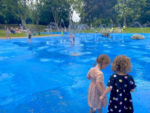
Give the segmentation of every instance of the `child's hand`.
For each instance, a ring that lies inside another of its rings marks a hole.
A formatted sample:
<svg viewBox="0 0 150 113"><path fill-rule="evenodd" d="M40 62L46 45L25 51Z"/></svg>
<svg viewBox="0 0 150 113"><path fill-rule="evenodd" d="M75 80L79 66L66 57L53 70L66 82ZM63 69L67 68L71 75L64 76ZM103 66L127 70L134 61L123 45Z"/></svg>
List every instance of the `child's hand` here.
<svg viewBox="0 0 150 113"><path fill-rule="evenodd" d="M100 101L103 101L104 97L102 96L99 97Z"/></svg>
<svg viewBox="0 0 150 113"><path fill-rule="evenodd" d="M134 92L136 90L132 89L131 92Z"/></svg>
<svg viewBox="0 0 150 113"><path fill-rule="evenodd" d="M90 75L87 75L87 79L90 79L91 78Z"/></svg>

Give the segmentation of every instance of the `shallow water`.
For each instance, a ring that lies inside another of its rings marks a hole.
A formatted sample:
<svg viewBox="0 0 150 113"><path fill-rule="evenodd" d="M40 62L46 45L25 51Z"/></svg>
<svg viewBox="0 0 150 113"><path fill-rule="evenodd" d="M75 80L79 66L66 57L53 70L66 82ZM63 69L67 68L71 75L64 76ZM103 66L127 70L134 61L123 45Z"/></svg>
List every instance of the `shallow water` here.
<svg viewBox="0 0 150 113"><path fill-rule="evenodd" d="M105 54L110 55L111 61L118 55L124 54L130 57L133 65L132 73L131 74L134 78L136 82L137 87L134 93L132 94L133 98L135 113L150 113L150 106L149 102L150 98L150 75L149 77L150 69L150 34L144 34L146 38L145 40L131 40L130 38L132 34L112 34L113 39L103 38L98 34L76 34L76 43L71 47L67 36L62 37L40 38L33 39L31 43L27 43L27 39L14 39L10 41L6 40L0 40L0 88L1 86L0 95L0 113L88 113L88 106L87 101L88 87L90 82L86 78L86 74L94 62L95 64L96 57L100 54ZM103 71L105 75L105 84L106 84L111 74L112 74L110 65ZM103 113L107 113L107 108L105 108Z"/></svg>

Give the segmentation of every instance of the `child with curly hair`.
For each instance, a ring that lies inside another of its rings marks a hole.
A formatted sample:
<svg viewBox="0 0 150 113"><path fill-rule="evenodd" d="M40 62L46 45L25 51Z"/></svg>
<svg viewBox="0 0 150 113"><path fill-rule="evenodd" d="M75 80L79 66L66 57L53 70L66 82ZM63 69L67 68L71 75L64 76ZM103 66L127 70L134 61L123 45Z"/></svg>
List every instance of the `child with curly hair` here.
<svg viewBox="0 0 150 113"><path fill-rule="evenodd" d="M108 86L104 92L102 96L100 96L100 100L103 100L107 93L111 91L110 98L109 102L108 113L132 113L134 112L133 107L132 101L131 92L133 92L136 86L134 81L133 77L127 74L127 73L131 71L131 64L130 60L127 56L123 55L119 56L117 56L114 60L112 66L112 70L116 73L111 76L109 81L108 82L107 86Z"/></svg>
<svg viewBox="0 0 150 113"><path fill-rule="evenodd" d="M90 108L90 113L95 113L98 108L98 112L101 113L102 113L102 107L105 107L107 105L107 101L106 96L104 100L100 101L99 97L102 95L105 89L104 80L104 76L101 70L106 68L110 63L110 60L108 56L106 55L100 55L97 59L96 61L97 63L96 67L91 68L88 73L87 76L88 79L91 80L90 87L89 85L88 100L88 104Z"/></svg>

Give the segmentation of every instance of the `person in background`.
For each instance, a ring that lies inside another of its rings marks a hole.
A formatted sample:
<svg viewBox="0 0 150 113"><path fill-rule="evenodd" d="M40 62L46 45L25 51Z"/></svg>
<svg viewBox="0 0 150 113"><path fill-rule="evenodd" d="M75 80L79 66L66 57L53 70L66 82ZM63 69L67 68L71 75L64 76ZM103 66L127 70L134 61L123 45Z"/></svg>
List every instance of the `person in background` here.
<svg viewBox="0 0 150 113"><path fill-rule="evenodd" d="M73 46L71 45L75 44L75 32L74 34L73 32L69 34L70 45Z"/></svg>
<svg viewBox="0 0 150 113"><path fill-rule="evenodd" d="M10 34L11 33L8 27L6 27L5 26L6 32L7 39L11 39Z"/></svg>
<svg viewBox="0 0 150 113"><path fill-rule="evenodd" d="M27 30L28 37L28 41L30 44L32 36L30 29Z"/></svg>
<svg viewBox="0 0 150 113"><path fill-rule="evenodd" d="M65 35L64 34L63 30L64 31L65 30L61 29L61 36Z"/></svg>
<svg viewBox="0 0 150 113"><path fill-rule="evenodd" d="M11 27L10 32L13 34L15 34L15 29Z"/></svg>

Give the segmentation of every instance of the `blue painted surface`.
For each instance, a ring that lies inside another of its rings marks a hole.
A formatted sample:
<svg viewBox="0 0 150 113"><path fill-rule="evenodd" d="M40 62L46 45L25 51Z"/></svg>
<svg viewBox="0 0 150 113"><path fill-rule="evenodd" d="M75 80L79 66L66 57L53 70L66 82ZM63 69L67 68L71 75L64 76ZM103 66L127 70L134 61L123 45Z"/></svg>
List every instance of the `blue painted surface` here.
<svg viewBox="0 0 150 113"><path fill-rule="evenodd" d="M0 113L88 113L89 108L87 102L88 91L88 87L90 82L86 79L86 75L88 71L92 66L93 63L95 63L96 57L100 54L105 54L109 55L112 61L117 55L124 54L130 57L133 65L132 74L137 84L137 88L133 94L132 93L135 113L150 113L150 71L150 35L145 33L146 39L144 40L131 40L130 38L133 34L111 34L113 38L111 39L106 38L102 38L100 34L87 34L83 33L81 34L76 34L76 44L70 47L69 39L67 36L63 37L57 37L37 38L32 40L32 43L27 43L27 39L14 39L10 41L6 40L0 40L0 104ZM106 84L111 74L112 74L110 65L104 72L105 80L105 84ZM103 113L107 113L107 108L105 108Z"/></svg>

